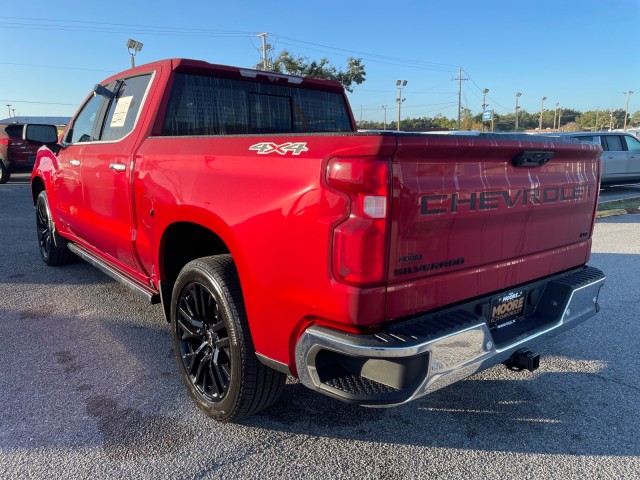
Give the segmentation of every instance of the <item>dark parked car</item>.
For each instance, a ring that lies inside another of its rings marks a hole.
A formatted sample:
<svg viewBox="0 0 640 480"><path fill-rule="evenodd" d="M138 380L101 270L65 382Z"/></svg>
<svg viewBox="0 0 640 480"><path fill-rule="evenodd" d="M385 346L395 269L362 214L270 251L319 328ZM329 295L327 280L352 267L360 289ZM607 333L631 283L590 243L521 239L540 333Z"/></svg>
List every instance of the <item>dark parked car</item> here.
<svg viewBox="0 0 640 480"><path fill-rule="evenodd" d="M21 123L12 123L10 124L0 124L0 185L8 182L12 173L31 172L36 158L36 152L47 140L43 140L42 142L28 141L24 139L25 124ZM37 133L39 125L31 124Z"/></svg>
<svg viewBox="0 0 640 480"><path fill-rule="evenodd" d="M636 136L623 132L578 132L563 134L583 142L591 142L596 143L603 148L602 158L603 170L601 183L617 183L640 182L640 142Z"/></svg>

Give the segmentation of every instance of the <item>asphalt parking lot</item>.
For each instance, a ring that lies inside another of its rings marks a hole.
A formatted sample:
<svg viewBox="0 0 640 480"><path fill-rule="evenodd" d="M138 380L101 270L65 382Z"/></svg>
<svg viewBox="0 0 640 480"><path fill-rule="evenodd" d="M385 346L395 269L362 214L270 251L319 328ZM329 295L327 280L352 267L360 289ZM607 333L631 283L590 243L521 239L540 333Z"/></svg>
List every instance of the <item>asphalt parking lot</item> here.
<svg viewBox="0 0 640 480"><path fill-rule="evenodd" d="M607 272L608 278L601 299L602 312L593 320L536 348L543 356L540 369L534 373L513 373L500 366L404 406L393 409L368 409L346 405L310 391L291 379L277 405L239 425L214 423L194 406L182 385L172 353L168 328L158 306L151 306L83 261L61 268L47 268L39 258L27 181L0 186L0 478L434 478L630 478L640 476L640 383L638 315L640 311L640 213L598 220L591 264Z"/></svg>

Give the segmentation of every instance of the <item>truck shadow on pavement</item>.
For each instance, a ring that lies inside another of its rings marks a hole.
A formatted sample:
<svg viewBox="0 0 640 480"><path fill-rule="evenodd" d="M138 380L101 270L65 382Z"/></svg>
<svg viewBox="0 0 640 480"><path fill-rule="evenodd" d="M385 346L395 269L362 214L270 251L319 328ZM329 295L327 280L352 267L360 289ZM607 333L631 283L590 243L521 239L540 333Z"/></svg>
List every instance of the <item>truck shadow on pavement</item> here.
<svg viewBox="0 0 640 480"><path fill-rule="evenodd" d="M603 310L599 316L572 331L551 339L543 345L541 368L535 372L507 372L501 365L411 403L391 409L370 409L342 403L311 391L291 378L277 404L237 425L219 424L199 412L182 385L171 348L169 329L159 307L155 309L125 289L112 294L115 283L82 263L63 269L63 283L84 274L104 285L90 286L99 301L109 305L109 319L104 307L78 306L64 314L43 300L31 309L15 310L0 309L0 334L3 339L4 366L0 374L0 402L3 406L0 427L0 449L101 446L109 458L136 458L174 454L190 444L204 444L214 437L239 431L250 445L253 437L318 437L330 442L352 441L469 450L550 454L640 456L639 394L640 390L638 365L629 361L629 352L637 351L637 321L627 314L630 308L638 312L638 301L620 294L623 287L637 292L639 279L613 273L640 261L640 255L595 253L592 264L611 272L601 299Z"/></svg>

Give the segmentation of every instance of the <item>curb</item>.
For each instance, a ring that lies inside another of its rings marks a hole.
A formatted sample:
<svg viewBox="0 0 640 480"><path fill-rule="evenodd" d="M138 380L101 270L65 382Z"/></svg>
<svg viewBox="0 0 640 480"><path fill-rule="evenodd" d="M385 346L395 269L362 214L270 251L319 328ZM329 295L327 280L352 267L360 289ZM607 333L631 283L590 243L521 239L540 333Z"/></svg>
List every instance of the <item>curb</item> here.
<svg viewBox="0 0 640 480"><path fill-rule="evenodd" d="M626 215L627 211L623 209L614 209L610 210L598 211L596 214L596 219L609 217L613 216Z"/></svg>

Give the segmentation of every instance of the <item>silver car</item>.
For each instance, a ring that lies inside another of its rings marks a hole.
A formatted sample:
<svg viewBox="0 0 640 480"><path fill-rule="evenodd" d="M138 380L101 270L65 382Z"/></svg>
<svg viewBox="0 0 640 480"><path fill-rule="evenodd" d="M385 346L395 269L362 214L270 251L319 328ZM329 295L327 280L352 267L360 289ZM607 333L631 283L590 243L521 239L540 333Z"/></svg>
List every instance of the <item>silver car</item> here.
<svg viewBox="0 0 640 480"><path fill-rule="evenodd" d="M636 136L622 132L577 132L575 133L567 133L563 135L585 142L593 142L599 144L603 149L602 157L603 170L601 183L617 183L640 182L640 142Z"/></svg>

